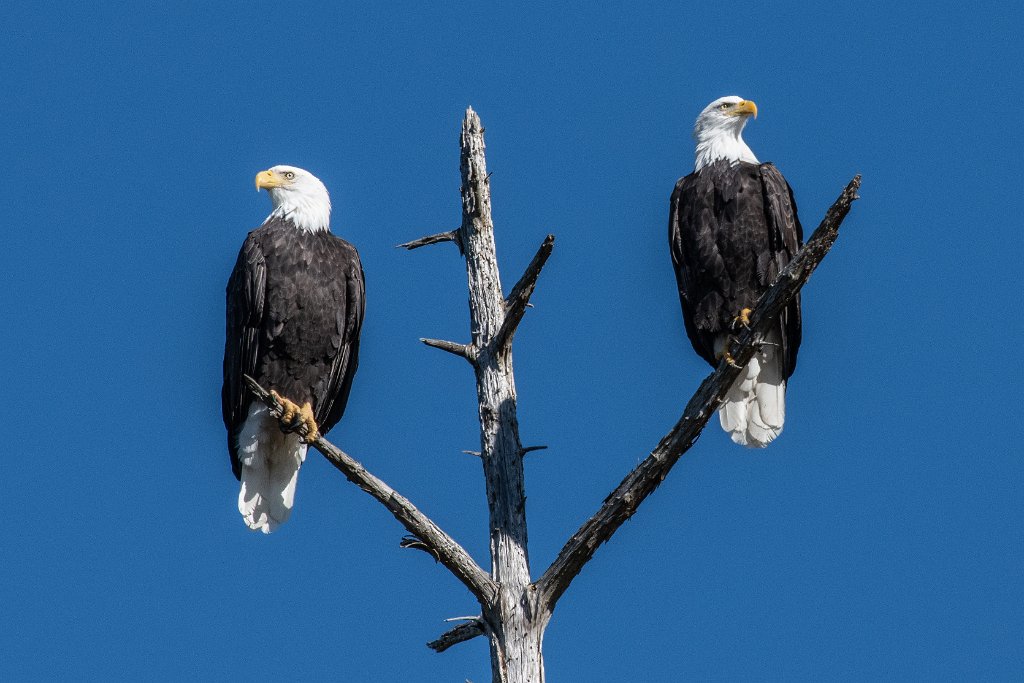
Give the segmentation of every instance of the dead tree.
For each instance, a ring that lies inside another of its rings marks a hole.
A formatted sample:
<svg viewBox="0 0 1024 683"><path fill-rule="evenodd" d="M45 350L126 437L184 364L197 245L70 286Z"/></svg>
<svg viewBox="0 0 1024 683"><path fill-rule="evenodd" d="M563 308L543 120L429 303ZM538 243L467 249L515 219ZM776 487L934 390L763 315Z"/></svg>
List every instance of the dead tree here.
<svg viewBox="0 0 1024 683"><path fill-rule="evenodd" d="M547 235L529 266L506 298L503 293L498 270L491 213L490 180L485 164L483 129L478 115L469 107L463 122L461 138L462 227L399 245L408 249L444 242L454 242L465 257L470 298L470 341L465 343L423 338L423 343L466 359L475 372L481 440L479 455L484 471L489 514L491 569L486 571L456 542L412 504L352 458L321 437L312 444L351 481L387 507L409 533L400 545L425 550L453 573L477 599L481 611L427 645L438 652L483 634L489 638L494 683L543 683L544 677L542 646L544 632L559 599L594 554L637 509L694 442L775 319L797 293L837 239L840 225L857 196L860 175L849 183L812 236L755 306L749 326L734 342L730 351L735 364L724 362L702 382L680 418L644 461L630 472L564 546L540 578L533 581L528 552L523 467L524 448L519 438L511 345L541 271L553 248L554 236ZM268 392L246 377L251 390L279 417L281 408Z"/></svg>

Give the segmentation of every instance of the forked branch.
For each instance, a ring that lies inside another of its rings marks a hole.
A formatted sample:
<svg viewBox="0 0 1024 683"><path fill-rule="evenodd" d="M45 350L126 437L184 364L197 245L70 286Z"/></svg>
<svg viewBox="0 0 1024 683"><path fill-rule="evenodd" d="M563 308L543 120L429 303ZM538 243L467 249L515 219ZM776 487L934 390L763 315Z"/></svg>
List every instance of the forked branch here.
<svg viewBox="0 0 1024 683"><path fill-rule="evenodd" d="M490 604L497 592L497 588L490 576L482 570L465 550L409 501L384 482L367 471L363 465L320 436L312 445L318 450L349 480L384 505L402 525L422 543L426 550L453 573L473 594L482 605ZM255 396L266 405L275 419L282 415L282 407L276 398L249 376L243 376L244 381ZM301 436L305 436L304 425L299 432Z"/></svg>
<svg viewBox="0 0 1024 683"><path fill-rule="evenodd" d="M803 286L837 239L839 227L857 196L861 178L857 174L829 210L818 228L755 306L749 327L734 344L731 350L735 365L724 362L705 379L686 407L680 419L646 459L631 472L605 500L600 508L567 542L553 563L536 583L541 605L549 611L553 610L558 600L601 544L605 543L665 478L678 459L689 449L719 405L746 363L750 360L772 323Z"/></svg>

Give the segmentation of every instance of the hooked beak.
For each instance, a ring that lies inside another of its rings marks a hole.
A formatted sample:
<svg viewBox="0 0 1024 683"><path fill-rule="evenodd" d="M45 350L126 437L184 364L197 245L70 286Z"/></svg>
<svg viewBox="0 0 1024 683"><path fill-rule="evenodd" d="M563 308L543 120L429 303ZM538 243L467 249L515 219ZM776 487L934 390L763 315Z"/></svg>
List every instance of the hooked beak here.
<svg viewBox="0 0 1024 683"><path fill-rule="evenodd" d="M735 115L752 115L756 120L757 114L757 106L753 101L745 100L738 103L733 111Z"/></svg>
<svg viewBox="0 0 1024 683"><path fill-rule="evenodd" d="M258 192L261 189L268 189L279 187L283 184L281 179L273 171L268 169L257 174L255 178L255 185Z"/></svg>

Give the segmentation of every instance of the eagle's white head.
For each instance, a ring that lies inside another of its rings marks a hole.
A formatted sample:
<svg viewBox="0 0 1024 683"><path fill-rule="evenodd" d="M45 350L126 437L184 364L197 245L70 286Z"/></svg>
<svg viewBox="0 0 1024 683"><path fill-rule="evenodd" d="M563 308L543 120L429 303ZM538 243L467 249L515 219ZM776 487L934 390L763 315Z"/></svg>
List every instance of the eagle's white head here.
<svg viewBox="0 0 1024 683"><path fill-rule="evenodd" d="M757 159L742 138L742 131L750 116L757 116L757 108L754 102L735 96L726 96L715 100L706 107L697 118L693 134L696 144L696 171L720 159L724 159L734 164L740 162L758 163Z"/></svg>
<svg viewBox="0 0 1024 683"><path fill-rule="evenodd" d="M327 189L319 179L307 171L293 166L278 165L257 174L255 180L257 190L266 189L272 201L273 210L267 219L280 218L291 220L298 229L313 232L329 229L331 205Z"/></svg>

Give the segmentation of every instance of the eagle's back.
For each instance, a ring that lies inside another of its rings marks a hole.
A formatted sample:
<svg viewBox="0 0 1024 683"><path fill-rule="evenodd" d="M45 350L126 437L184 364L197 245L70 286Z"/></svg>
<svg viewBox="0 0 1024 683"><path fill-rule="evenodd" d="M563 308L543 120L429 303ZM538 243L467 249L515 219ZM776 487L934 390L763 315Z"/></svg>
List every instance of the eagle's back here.
<svg viewBox="0 0 1024 683"><path fill-rule="evenodd" d="M251 374L258 383L300 404L310 401L321 433L326 434L342 417L358 362L359 336L363 317L365 285L358 253L352 245L328 231L310 232L296 229L286 221L274 220L248 234L226 290L228 314L223 396L225 424L228 428L233 461L237 465L234 439L246 417L252 398L241 382L241 374Z"/></svg>
<svg viewBox="0 0 1024 683"><path fill-rule="evenodd" d="M687 333L695 350L712 365L716 365L714 342L716 337L733 329L733 320L740 310L753 307L762 293L771 285L802 243L802 233L789 186L773 164L731 163L723 160L714 163L679 180L672 194L669 225L669 241ZM799 303L798 299L786 310L782 324L788 378L794 369L800 338Z"/></svg>

